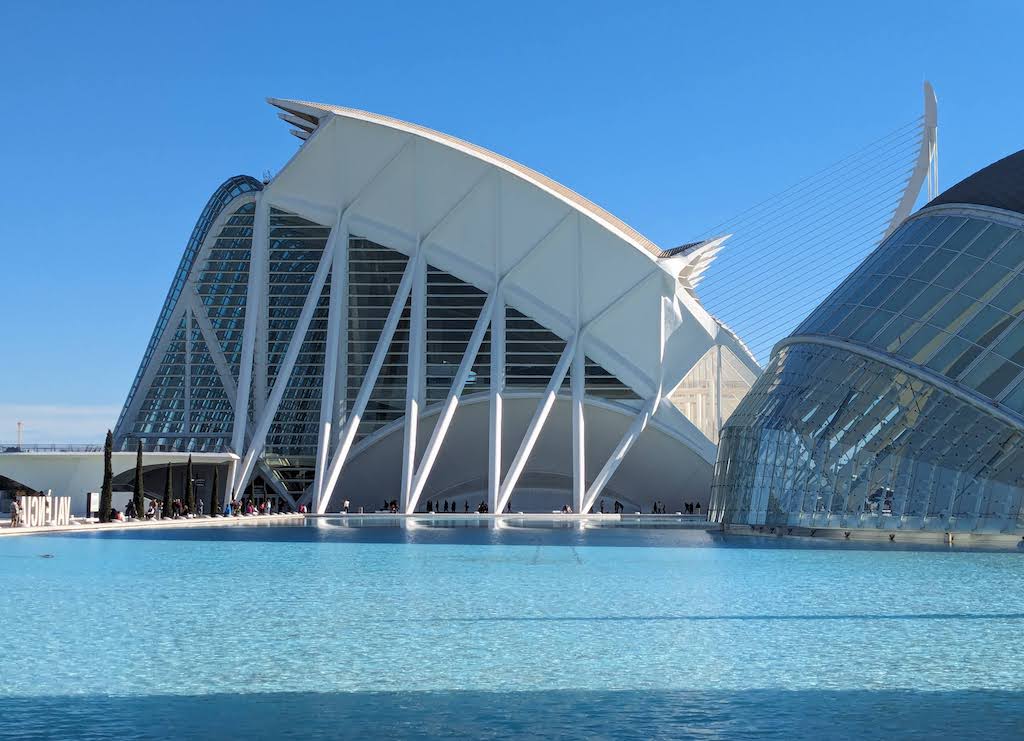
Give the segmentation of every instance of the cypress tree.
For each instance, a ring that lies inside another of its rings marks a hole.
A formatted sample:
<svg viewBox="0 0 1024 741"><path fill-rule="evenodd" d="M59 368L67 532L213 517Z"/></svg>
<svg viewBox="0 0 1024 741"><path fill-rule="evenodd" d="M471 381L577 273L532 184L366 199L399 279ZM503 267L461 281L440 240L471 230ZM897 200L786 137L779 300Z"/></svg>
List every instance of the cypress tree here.
<svg viewBox="0 0 1024 741"><path fill-rule="evenodd" d="M209 511L211 517L219 515L219 504L220 500L219 495L219 467L214 467L213 478Z"/></svg>
<svg viewBox="0 0 1024 741"><path fill-rule="evenodd" d="M194 514L195 510L195 500L193 480L193 468L191 454L187 462L185 478L185 505L189 513Z"/></svg>
<svg viewBox="0 0 1024 741"><path fill-rule="evenodd" d="M113 439L112 432L108 430L106 436L104 448L104 470L100 501L100 506L99 518L100 522L110 522L110 511L112 507L112 457Z"/></svg>
<svg viewBox="0 0 1024 741"><path fill-rule="evenodd" d="M143 483L143 457L142 442L140 438L137 447L137 456L135 476L134 495L134 503L137 519L142 519L144 516L145 507Z"/></svg>
<svg viewBox="0 0 1024 741"><path fill-rule="evenodd" d="M173 489L171 464L169 461L166 468L166 478L162 509L161 512L161 518L170 518L173 513L172 501L173 499Z"/></svg>

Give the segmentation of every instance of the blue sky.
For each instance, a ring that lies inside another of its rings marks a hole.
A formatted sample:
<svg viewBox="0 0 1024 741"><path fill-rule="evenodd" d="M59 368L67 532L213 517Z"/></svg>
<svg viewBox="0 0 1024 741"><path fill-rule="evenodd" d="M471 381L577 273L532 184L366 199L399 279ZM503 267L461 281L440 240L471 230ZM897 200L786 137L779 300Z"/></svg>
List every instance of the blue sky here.
<svg viewBox="0 0 1024 741"><path fill-rule="evenodd" d="M27 440L99 440L125 397L189 232L211 191L230 174L276 171L298 144L263 100L267 95L311 99L374 110L455 134L528 164L596 201L662 245L679 244L920 114L922 80L934 81L940 102L940 173L943 186L1024 145L1017 50L1024 6L1010 2L976 3L969 12L954 2L764 3L602 2L144 3L9 2L0 3L0 68L4 69L0 196L0 341L6 361L0 365L0 440L13 440L15 419L25 419Z"/></svg>

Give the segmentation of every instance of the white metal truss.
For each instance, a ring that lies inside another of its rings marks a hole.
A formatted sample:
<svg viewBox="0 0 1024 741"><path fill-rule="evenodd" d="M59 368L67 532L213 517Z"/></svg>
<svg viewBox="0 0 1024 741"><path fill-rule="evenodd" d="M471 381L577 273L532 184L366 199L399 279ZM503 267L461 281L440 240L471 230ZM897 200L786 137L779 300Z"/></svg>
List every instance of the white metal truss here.
<svg viewBox="0 0 1024 741"><path fill-rule="evenodd" d="M232 446L236 452L243 451L248 418L253 372L253 359L256 343L256 324L255 315L259 313L266 292L262 275L262 266L266 263L269 244L269 207L265 192L261 192L256 199L246 301L246 309L239 369L239 380L234 411ZM238 483L238 469L229 489L234 493L240 490Z"/></svg>
<svg viewBox="0 0 1024 741"><path fill-rule="evenodd" d="M355 437L359 425L394 335L395 330L411 290L416 261L410 259L405 270L369 365L352 408L348 414L338 447L331 458L326 473L323 490L324 494L318 502L316 511L321 514L326 511L327 505Z"/></svg>
<svg viewBox="0 0 1024 741"><path fill-rule="evenodd" d="M187 294L190 305L191 314L202 336L213 362L226 396L233 409L236 402L237 389L225 357L200 297L193 288Z"/></svg>
<svg viewBox="0 0 1024 741"><path fill-rule="evenodd" d="M413 139L407 138L402 147L365 185L349 206L340 211L338 220L323 254L292 336L284 362L278 372L273 400L265 409L260 396L265 392L266 370L266 335L256 351L258 333L266 318L266 305L269 286L267 277L269 242L269 199L265 190L257 197L251 254L246 316L243 332L243 344L233 440L235 451L243 449L247 417L238 410L247 408L254 370L263 381L254 387L254 410L260 416L242 462L237 471L231 490L237 494L244 488L252 471L254 461L261 452L268 432L290 376L334 257L334 252L343 247L347 251L347 243L339 246L337 234L348 234L347 213L360 199L398 159Z"/></svg>
<svg viewBox="0 0 1024 741"><path fill-rule="evenodd" d="M402 513L416 512L435 471L467 388L480 395L470 380L489 330L489 369L487 439L487 503L492 513L503 511L530 467L530 462L568 374L572 450L568 452L574 510L584 512L591 508L664 402L663 387L674 386L692 363L717 342L729 340L692 294L654 245L604 211L532 171L468 145L359 114L342 135L342 116L327 112L327 123L303 119L304 147L264 190L247 198L255 204L237 382L192 278L172 314L127 417L134 419L171 340L184 320L187 341L184 418L191 423L192 333L202 338L233 410L232 448L241 458L230 473L226 496L241 494L257 470L272 489L294 506L308 502L314 512L326 513L357 438L402 318L408 307L409 328L398 498ZM329 277L323 371L319 387L312 483L300 497L284 487L265 459L268 437L287 395L307 334L323 316L321 299ZM272 383L269 378L271 209L331 227ZM425 445L419 440L426 403L428 273L439 269L481 292L482 303L456 370ZM349 249L355 235L409 257L353 399L349 399ZM598 364L641 402L627 430L606 460L587 460L587 405L587 362ZM511 308L565 343L542 392L533 384L508 394L506 317ZM538 400L512 460L503 462L504 401L529 398ZM665 304L687 316L690 340L670 346ZM360 136L383 127L365 146L377 150L361 160ZM457 155L448 173L437 145ZM326 148L352 167L316 158ZM292 176L307 169L312 187ZM544 291L533 291L537 280L548 281ZM588 483L588 466L598 474ZM659 323L655 339L649 329Z"/></svg>

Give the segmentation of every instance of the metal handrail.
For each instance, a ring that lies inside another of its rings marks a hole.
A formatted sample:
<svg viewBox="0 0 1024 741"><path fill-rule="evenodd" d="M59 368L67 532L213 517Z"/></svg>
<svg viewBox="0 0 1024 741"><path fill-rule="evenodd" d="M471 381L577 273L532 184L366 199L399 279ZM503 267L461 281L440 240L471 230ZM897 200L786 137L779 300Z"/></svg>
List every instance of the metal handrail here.
<svg viewBox="0 0 1024 741"><path fill-rule="evenodd" d="M79 443L42 443L28 444L6 443L0 442L0 452L13 453L56 452L100 452L103 448L103 444Z"/></svg>

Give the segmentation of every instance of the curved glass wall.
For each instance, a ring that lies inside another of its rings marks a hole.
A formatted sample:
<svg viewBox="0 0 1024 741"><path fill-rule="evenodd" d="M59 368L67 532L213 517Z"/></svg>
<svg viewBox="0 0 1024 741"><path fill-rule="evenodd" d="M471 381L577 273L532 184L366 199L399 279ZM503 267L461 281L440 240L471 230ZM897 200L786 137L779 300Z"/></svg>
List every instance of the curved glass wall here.
<svg viewBox="0 0 1024 741"><path fill-rule="evenodd" d="M215 220L228 204L242 194L262 190L263 186L261 182L249 176L235 176L222 183L207 202L190 236L162 308L122 411L115 428L118 432L118 445L124 443L124 435L121 431L125 413L131 406L143 377L172 314L199 250Z"/></svg>
<svg viewBox="0 0 1024 741"><path fill-rule="evenodd" d="M1024 413L1024 272L1024 232L1014 226L971 215L924 215L907 223L864 262L796 331L795 335L826 335L859 343L925 367L1019 413Z"/></svg>
<svg viewBox="0 0 1024 741"><path fill-rule="evenodd" d="M242 181L218 191L201 217L179 269L135 386L148 379L145 388L133 389L122 417L132 408L132 395L143 394L132 417L119 423L117 445L126 450L142 439L145 450L223 452L231 445L256 208L253 197L241 198L258 181ZM349 408L359 391L409 258L403 254L354 235L349 239L347 274L347 333L338 358L325 359L331 275L327 277L265 441L261 476L273 475L273 486L299 494L311 484L318 441L324 363L345 361L336 400L338 409ZM250 414L256 416L261 405L256 401L272 392L308 293L327 244L331 229L277 208L270 208L265 317L256 326L256 348ZM429 264L426 273L426 310L423 396L428 404L441 402L447 395L487 296L485 292ZM565 341L527 316L506 307L506 386L513 391L539 391L546 386L564 349ZM411 298L406 304L357 431L356 442L405 416ZM586 394L616 400L637 399L636 393L587 357L585 365ZM465 394L490 388L490 340L488 332L474 361ZM207 240L212 224L225 208L232 209L218 232ZM221 201L234 192L234 203Z"/></svg>
<svg viewBox="0 0 1024 741"><path fill-rule="evenodd" d="M128 409L136 392L144 395L134 419L119 421L116 444L122 449L133 448L136 440L142 439L145 450L219 452L228 449L233 425L233 407L214 358L224 357L224 374L237 382L244 318L255 205L251 200L236 207L219 231L204 260L195 273L195 289L205 317L199 317L190 307L186 309L165 349L148 387L138 392L134 387L124 409ZM186 271L173 285L174 303L166 305L157 328L161 330L172 313L188 276ZM194 232L185 264L191 269L203 240L194 243ZM213 220L204 213L198 235L204 239ZM209 323L212 352L200 327L201 322ZM144 359L136 380L136 386L141 380L149 361Z"/></svg>
<svg viewBox="0 0 1024 741"><path fill-rule="evenodd" d="M942 206L919 213L879 246L823 304L817 308L778 351L759 380L723 429L715 475L712 516L724 522L815 527L904 527L955 531L1018 532L1024 529L1021 507L1024 465L1024 222L1019 215L967 206Z"/></svg>
<svg viewBox="0 0 1024 741"><path fill-rule="evenodd" d="M802 526L812 528L917 528L942 531L1017 532L1024 530L1020 481L1024 471L1024 448L1020 431L928 383L875 360L832 347L800 342L780 348L763 375L723 428L712 496L711 518L734 524Z"/></svg>

